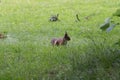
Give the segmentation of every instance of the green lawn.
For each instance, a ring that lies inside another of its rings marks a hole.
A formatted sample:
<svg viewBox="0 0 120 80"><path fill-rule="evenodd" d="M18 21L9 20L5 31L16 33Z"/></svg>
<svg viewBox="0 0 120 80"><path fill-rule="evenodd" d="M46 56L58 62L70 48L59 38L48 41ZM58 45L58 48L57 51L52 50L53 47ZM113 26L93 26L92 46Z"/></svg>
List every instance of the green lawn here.
<svg viewBox="0 0 120 80"><path fill-rule="evenodd" d="M4 39L0 39L0 80L120 80L120 46L114 45L120 38L120 25L117 25L111 32L107 33L100 30L100 26L106 18L111 17L114 22L117 23L120 21L120 18L115 16L113 18L112 15L116 10L120 8L120 0L1 0L0 5L0 33L6 33L8 37ZM53 47L50 42L52 38L57 37L63 37L66 30L71 39L66 46ZM49 16L59 13L59 17L60 21L54 22L49 22ZM75 15L78 14L81 22L75 22L76 18ZM89 16L89 20L85 19L86 16Z"/></svg>

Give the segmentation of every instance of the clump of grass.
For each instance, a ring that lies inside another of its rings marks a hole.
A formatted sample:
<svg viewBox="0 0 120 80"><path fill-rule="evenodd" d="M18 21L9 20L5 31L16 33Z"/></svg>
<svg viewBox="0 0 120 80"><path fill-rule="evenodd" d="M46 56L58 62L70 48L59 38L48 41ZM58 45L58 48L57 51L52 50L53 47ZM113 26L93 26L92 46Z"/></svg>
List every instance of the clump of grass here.
<svg viewBox="0 0 120 80"><path fill-rule="evenodd" d="M107 45L103 43L97 43L95 41L93 45L91 42L89 48L88 46L85 52L81 53L80 53L76 51L71 52L68 57L70 61L69 66L69 67L63 68L67 70L65 71L63 70L59 71L59 74L61 73L63 75L59 75L59 76L60 77L54 76L53 80L67 80L65 79L70 80L97 80L101 79L110 80L114 80L112 79L118 80L119 78L119 76L120 72L118 71L120 66L120 50L111 46ZM57 74L58 76L58 73L56 73ZM94 41L93 39L92 41ZM52 80L51 78L50 80Z"/></svg>
<svg viewBox="0 0 120 80"><path fill-rule="evenodd" d="M71 61L72 67L73 68L71 72L74 72L71 76L74 74L76 75L74 75L72 80L75 78L76 78L76 80L82 79L84 80L88 80L88 79L92 80L103 79L107 80L114 79L114 78L119 79L119 76L118 76L120 73L120 72L118 72L116 73L117 68L120 66L119 59L120 61L119 57L120 59L120 50L106 45L100 46L98 44L94 44L89 47L91 48L88 48L84 54L80 55L79 54L76 56L73 55L73 57ZM103 46L104 48L104 49L102 48ZM94 47L95 46L97 47Z"/></svg>

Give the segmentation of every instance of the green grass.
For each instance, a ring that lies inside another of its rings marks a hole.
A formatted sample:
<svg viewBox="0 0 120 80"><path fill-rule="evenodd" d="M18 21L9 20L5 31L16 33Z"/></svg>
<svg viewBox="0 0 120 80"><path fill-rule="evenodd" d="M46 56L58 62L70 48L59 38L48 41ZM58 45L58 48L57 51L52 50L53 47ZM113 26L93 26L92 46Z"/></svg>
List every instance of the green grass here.
<svg viewBox="0 0 120 80"><path fill-rule="evenodd" d="M8 37L5 39L0 39L0 80L120 80L120 47L114 44L120 39L119 34L120 36L120 25L117 25L110 33L102 32L99 27L104 21L106 17L111 17L116 11L120 6L120 0L71 0L73 1L65 0L1 0L0 7L0 33L7 32ZM50 45L50 40L55 37L63 37L66 30L71 38L71 41L65 46L54 47ZM59 17L60 21L56 22L48 22L49 18L52 14L56 14L59 13ZM116 23L120 21L120 17L113 17L112 20L114 20ZM76 18L75 17L76 14L79 14L80 22L75 22ZM92 16L90 16L89 20L86 20L85 17L90 15L95 14Z"/></svg>

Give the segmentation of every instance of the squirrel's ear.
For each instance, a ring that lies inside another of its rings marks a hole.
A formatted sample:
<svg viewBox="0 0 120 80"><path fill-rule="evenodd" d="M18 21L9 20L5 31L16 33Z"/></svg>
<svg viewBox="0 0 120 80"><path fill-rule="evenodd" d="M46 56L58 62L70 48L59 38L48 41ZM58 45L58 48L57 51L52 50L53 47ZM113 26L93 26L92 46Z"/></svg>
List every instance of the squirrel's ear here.
<svg viewBox="0 0 120 80"><path fill-rule="evenodd" d="M65 34L66 37L68 35L66 31Z"/></svg>

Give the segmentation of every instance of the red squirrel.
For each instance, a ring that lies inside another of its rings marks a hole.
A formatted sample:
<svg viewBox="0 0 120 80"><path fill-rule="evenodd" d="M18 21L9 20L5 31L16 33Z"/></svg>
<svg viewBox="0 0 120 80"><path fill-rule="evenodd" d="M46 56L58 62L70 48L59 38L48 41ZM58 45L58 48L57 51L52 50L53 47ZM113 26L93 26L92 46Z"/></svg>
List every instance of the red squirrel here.
<svg viewBox="0 0 120 80"><path fill-rule="evenodd" d="M63 38L55 38L51 40L51 43L54 47L55 44L57 46L62 45L66 45L68 40L69 42L71 40L66 31L65 34Z"/></svg>

